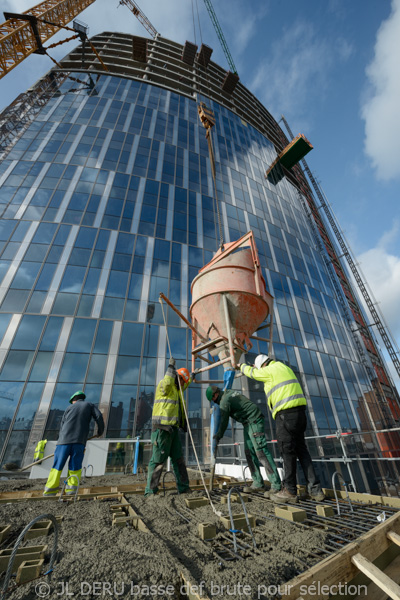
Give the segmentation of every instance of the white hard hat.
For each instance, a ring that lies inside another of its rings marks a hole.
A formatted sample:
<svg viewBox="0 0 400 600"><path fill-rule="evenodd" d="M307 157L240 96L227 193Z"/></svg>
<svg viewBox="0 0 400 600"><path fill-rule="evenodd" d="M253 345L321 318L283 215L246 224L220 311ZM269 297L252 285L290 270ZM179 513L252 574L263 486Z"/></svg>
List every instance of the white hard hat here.
<svg viewBox="0 0 400 600"><path fill-rule="evenodd" d="M269 357L268 356L264 354L261 354L256 357L255 362L254 364L257 369L260 369L264 363L268 360Z"/></svg>

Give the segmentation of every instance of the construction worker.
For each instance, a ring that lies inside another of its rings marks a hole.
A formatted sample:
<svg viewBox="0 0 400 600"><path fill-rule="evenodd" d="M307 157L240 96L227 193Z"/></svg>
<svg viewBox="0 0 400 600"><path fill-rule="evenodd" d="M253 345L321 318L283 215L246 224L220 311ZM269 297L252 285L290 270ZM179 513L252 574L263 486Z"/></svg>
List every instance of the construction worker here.
<svg viewBox="0 0 400 600"><path fill-rule="evenodd" d="M34 453L34 457L33 457L35 461L38 461L44 458L44 453L45 447L47 443L47 440L40 440L37 444Z"/></svg>
<svg viewBox="0 0 400 600"><path fill-rule="evenodd" d="M227 390L223 392L218 386L209 386L206 391L206 396L209 401L219 405L220 409L220 422L218 430L214 435L217 445L223 436L228 425L230 417L243 424L244 441L246 458L253 481L252 485L244 487L244 492L250 492L261 489L268 498L271 492L265 488L260 469L260 463L265 469L270 482L272 494L281 490L281 482L278 471L273 458L267 447L264 425L264 416L255 404L239 392L234 390Z"/></svg>
<svg viewBox="0 0 400 600"><path fill-rule="evenodd" d="M43 496L52 496L58 493L61 474L68 457L69 459L67 484L65 490L66 495L74 495L80 482L82 464L83 460L85 447L89 432L89 428L92 418L97 424L97 435L93 437L100 437L104 430L104 422L102 414L94 404L84 401L86 397L82 391L78 391L72 395L69 401L71 405L65 412L62 418L59 435L54 456L54 462L45 486Z"/></svg>
<svg viewBox="0 0 400 600"><path fill-rule="evenodd" d="M306 479L309 496L316 501L321 501L325 498L313 467L311 457L306 445L304 436L307 424L306 413L306 400L300 384L291 368L281 362L273 360L263 353L256 357L254 367L244 364L240 365L241 372L246 376L255 380L264 382L264 389L269 407L276 422L276 434L279 449L283 459L284 469L284 488L278 493L271 496L271 500L278 503L297 502L296 471L296 463L298 458Z"/></svg>
<svg viewBox="0 0 400 600"><path fill-rule="evenodd" d="M114 466L124 466L125 464L125 444L122 442L118 442L116 445L114 460Z"/></svg>
<svg viewBox="0 0 400 600"><path fill-rule="evenodd" d="M175 359L171 358L164 378L158 383L156 391L152 414L152 429L151 440L153 451L148 467L148 477L145 492L146 498L155 495L158 491L158 486L165 461L170 457L179 493L190 492L188 475L183 456L182 446L179 436L179 428L186 432L187 428L183 404L184 402L183 393L193 380L186 368L175 369Z"/></svg>

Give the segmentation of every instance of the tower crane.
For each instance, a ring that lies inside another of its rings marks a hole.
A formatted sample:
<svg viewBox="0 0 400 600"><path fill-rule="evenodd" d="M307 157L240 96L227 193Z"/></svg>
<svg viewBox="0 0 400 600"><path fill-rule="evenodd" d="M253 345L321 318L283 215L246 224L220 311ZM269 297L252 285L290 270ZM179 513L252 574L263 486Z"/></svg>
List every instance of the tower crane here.
<svg viewBox="0 0 400 600"><path fill-rule="evenodd" d="M225 37L223 33L214 9L211 0L204 0L206 7L218 37L232 73L238 74L232 57L227 44Z"/></svg>
<svg viewBox="0 0 400 600"><path fill-rule="evenodd" d="M0 27L0 78L4 76L31 54L36 53L45 54L43 44L51 37L64 27L80 13L96 0L50 0L46 0L24 13L4 13L6 20Z"/></svg>
<svg viewBox="0 0 400 600"><path fill-rule="evenodd" d="M157 37L158 33L157 31L146 16L144 14L137 4L137 3L132 0L120 0L120 4L123 4L127 6L137 18L141 24L145 27L148 32L154 39Z"/></svg>

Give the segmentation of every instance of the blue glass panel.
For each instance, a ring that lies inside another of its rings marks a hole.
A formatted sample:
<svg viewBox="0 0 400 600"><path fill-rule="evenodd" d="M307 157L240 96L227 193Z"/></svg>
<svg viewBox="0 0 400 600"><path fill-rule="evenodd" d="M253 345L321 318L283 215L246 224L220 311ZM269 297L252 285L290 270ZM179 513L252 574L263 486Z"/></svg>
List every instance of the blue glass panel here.
<svg viewBox="0 0 400 600"><path fill-rule="evenodd" d="M37 381L44 382L46 381L49 370L53 357L53 352L38 352L29 378L30 381Z"/></svg>
<svg viewBox="0 0 400 600"><path fill-rule="evenodd" d="M76 318L74 323L67 347L67 352L78 352L89 353L91 349L96 325L96 320L92 319L84 319Z"/></svg>
<svg viewBox="0 0 400 600"><path fill-rule="evenodd" d="M107 438L125 438L129 435L132 435L134 416L136 393L136 389L132 390L132 387L128 385L115 385L113 388L112 398L107 431Z"/></svg>
<svg viewBox="0 0 400 600"><path fill-rule="evenodd" d="M124 299L115 298L106 296L104 299L101 313L101 317L116 320L121 320L123 315Z"/></svg>
<svg viewBox="0 0 400 600"><path fill-rule="evenodd" d="M115 374L114 381L117 384L134 385L138 383L139 375L139 371L140 359L137 357L119 356L117 362L116 370Z"/></svg>
<svg viewBox="0 0 400 600"><path fill-rule="evenodd" d="M9 324L11 319L12 314L0 314L0 344L1 342Z"/></svg>
<svg viewBox="0 0 400 600"><path fill-rule="evenodd" d="M100 321L99 324L96 336L96 339L93 351L95 353L100 353L107 354L108 352L111 336L113 325L113 323L109 321Z"/></svg>
<svg viewBox="0 0 400 600"><path fill-rule="evenodd" d="M16 418L13 430L30 430L33 424L33 422L39 403L43 389L45 383L33 383L29 382L26 386L21 402L20 406L16 415Z"/></svg>
<svg viewBox="0 0 400 600"><path fill-rule="evenodd" d="M34 355L34 351L26 351L10 350L1 372L0 376L0 380L5 381L25 381L27 377L32 361Z"/></svg>
<svg viewBox="0 0 400 600"><path fill-rule="evenodd" d="M15 350L34 350L36 347L42 332L46 317L42 316L37 316L25 315L21 320L18 329L11 347Z"/></svg>
<svg viewBox="0 0 400 600"><path fill-rule="evenodd" d="M89 356L88 354L80 354L81 353L77 352L72 353L66 353L60 372L59 377L59 382L83 381L85 377Z"/></svg>
<svg viewBox="0 0 400 600"><path fill-rule="evenodd" d="M72 265L67 265L60 286L59 290L63 292L80 292L86 271L85 267L74 266Z"/></svg>
<svg viewBox="0 0 400 600"><path fill-rule="evenodd" d="M109 296L123 298L125 297L129 274L125 272L119 271L110 271L110 274L107 287L106 294Z"/></svg>
<svg viewBox="0 0 400 600"><path fill-rule="evenodd" d="M87 377L87 383L102 383L103 379L106 370L107 360L107 355L99 354L94 354L91 359Z"/></svg>
<svg viewBox="0 0 400 600"><path fill-rule="evenodd" d="M143 324L137 323L124 323L122 331L120 346L119 350L119 354L123 355L136 356L140 356L141 352L142 341L143 335Z"/></svg>
<svg viewBox="0 0 400 600"><path fill-rule="evenodd" d="M50 317L47 324L40 346L40 350L45 351L51 351L55 350L60 332L64 321L63 317Z"/></svg>
<svg viewBox="0 0 400 600"><path fill-rule="evenodd" d="M11 287L15 289L31 289L35 281L41 266L41 263L27 262L22 262L12 282Z"/></svg>

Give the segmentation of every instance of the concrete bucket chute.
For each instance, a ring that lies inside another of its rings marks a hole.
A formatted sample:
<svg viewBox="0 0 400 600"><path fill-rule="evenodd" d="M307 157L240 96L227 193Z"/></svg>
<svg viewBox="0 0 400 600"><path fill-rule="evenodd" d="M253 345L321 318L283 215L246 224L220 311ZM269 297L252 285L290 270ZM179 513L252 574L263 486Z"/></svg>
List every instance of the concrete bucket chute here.
<svg viewBox="0 0 400 600"><path fill-rule="evenodd" d="M195 359L199 358L210 364L198 370L204 371L223 364L225 369L233 368L238 364L241 354L251 349L252 345L250 338L269 315L270 319L269 330L269 342L272 336L272 319L273 297L266 291L253 234L251 230L237 241L227 244L215 254L212 260L202 268L191 284L192 300L190 311L193 326L192 333L192 364L194 369ZM218 360L210 361L206 355L218 356Z"/></svg>

